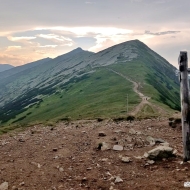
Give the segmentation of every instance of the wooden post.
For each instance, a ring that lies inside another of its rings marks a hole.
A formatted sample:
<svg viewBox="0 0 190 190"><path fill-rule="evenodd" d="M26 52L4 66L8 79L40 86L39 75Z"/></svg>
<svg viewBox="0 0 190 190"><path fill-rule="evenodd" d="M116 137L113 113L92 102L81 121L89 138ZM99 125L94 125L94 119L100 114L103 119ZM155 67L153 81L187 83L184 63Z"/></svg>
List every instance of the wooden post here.
<svg viewBox="0 0 190 190"><path fill-rule="evenodd" d="M190 114L189 95L189 90L188 71L188 63L187 52L182 52L184 51L180 52L179 59L178 59L180 75L180 87L181 101L181 105L182 123L182 129L183 147L183 155L184 161L186 161L190 160Z"/></svg>

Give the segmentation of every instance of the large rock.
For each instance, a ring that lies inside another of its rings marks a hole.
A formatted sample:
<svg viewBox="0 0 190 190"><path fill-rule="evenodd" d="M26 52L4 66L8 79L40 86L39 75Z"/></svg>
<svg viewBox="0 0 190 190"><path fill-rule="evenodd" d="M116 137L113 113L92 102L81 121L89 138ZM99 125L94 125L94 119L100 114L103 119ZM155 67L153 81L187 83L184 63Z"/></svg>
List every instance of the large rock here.
<svg viewBox="0 0 190 190"><path fill-rule="evenodd" d="M0 190L8 190L8 185L9 187L8 182L5 182L0 185Z"/></svg>
<svg viewBox="0 0 190 190"><path fill-rule="evenodd" d="M174 149L173 148L166 146L161 146L157 147L151 150L146 154L145 154L147 158L151 159L152 160L159 160L161 159L175 156L174 151L173 153Z"/></svg>

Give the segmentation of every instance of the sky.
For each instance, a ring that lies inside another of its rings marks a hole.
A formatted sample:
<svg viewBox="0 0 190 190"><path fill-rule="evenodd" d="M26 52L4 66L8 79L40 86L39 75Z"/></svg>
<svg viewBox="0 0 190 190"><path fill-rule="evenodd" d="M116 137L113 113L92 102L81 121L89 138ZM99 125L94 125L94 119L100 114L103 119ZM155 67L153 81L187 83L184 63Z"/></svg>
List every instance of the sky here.
<svg viewBox="0 0 190 190"><path fill-rule="evenodd" d="M187 51L190 55L190 0L14 0L0 0L0 64L11 64L15 66L22 65L37 60L48 57L54 58L70 51L78 47L80 47L85 50L96 52L126 41L137 39L143 42L175 66L178 67L178 58L180 51Z"/></svg>

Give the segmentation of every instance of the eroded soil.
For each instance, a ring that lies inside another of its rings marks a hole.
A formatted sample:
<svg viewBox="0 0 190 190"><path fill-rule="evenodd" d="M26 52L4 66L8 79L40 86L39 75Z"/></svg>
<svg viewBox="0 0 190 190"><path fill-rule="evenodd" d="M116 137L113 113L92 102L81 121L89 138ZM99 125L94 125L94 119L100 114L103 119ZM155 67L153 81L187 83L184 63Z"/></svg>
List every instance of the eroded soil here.
<svg viewBox="0 0 190 190"><path fill-rule="evenodd" d="M16 131L0 136L0 184L7 181L10 189L31 190L35 189L39 190L48 189L80 190L84 189L99 190L127 190L136 189L147 190L184 189L184 182L190 181L190 163L181 163L182 159L182 134L180 126L173 128L168 125L168 119L152 119L147 120L135 121L130 122L126 121L115 122L111 120L105 120L101 122L91 120L59 123L55 126L45 126L39 125L28 128L23 131ZM148 136L155 138L159 138L169 143L171 147L177 150L177 156L175 157L158 161L152 164L147 164L147 159L141 157L148 151L160 144L151 145L146 140ZM110 150L99 150L98 147L102 142L106 142L109 146ZM113 150L113 146L117 144L123 146L125 150L119 151ZM131 162L127 163L122 163L121 158L125 156L130 157ZM122 181L117 183L115 180L118 176ZM107 136L98 136L101 131Z"/></svg>

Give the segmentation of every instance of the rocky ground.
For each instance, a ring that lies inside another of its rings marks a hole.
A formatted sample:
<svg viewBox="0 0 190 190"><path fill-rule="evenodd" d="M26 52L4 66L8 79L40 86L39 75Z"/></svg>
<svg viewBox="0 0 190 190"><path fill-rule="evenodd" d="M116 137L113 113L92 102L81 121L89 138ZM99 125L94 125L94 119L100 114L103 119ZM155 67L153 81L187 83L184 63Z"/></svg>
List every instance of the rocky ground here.
<svg viewBox="0 0 190 190"><path fill-rule="evenodd" d="M180 125L173 127L169 126L169 119L148 119L150 120L132 121L131 123L127 121L119 121L115 122L111 120L95 121L90 120L60 123L55 126L45 126L39 125L28 128L25 130L16 131L0 136L0 190L12 189L27 190L32 190L34 189L41 190L45 189L50 190L79 190L83 189L100 190L124 190L139 189L143 190L184 189L184 182L190 181L190 163L186 163L182 162L182 134ZM155 150L150 150L160 147Z"/></svg>

